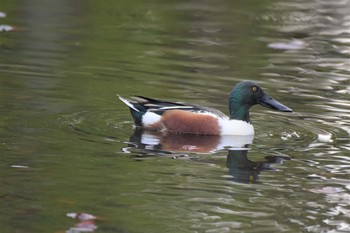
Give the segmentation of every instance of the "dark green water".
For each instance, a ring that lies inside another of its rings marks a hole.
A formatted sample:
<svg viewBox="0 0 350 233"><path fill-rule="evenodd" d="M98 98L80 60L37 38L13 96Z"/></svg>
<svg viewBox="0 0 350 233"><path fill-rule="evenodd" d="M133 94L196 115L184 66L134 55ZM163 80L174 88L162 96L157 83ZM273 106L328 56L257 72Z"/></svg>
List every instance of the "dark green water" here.
<svg viewBox="0 0 350 233"><path fill-rule="evenodd" d="M1 233L67 232L161 232L350 232L350 16L350 1L282 1L278 0L232 1L107 1L1 0L0 8L0 28L14 27L9 31L0 31L0 219ZM255 129L255 137L248 150L214 150L218 138L179 136L169 137L135 134L128 109L117 98L117 94L128 97L135 94L207 105L228 113L227 98L233 84L247 79L256 81L272 96L294 110L293 114L274 112L255 106L250 113ZM81 221L66 216L70 213L86 213L97 216L97 220ZM204 145L211 149L210 153L199 154L177 149L192 149Z"/></svg>

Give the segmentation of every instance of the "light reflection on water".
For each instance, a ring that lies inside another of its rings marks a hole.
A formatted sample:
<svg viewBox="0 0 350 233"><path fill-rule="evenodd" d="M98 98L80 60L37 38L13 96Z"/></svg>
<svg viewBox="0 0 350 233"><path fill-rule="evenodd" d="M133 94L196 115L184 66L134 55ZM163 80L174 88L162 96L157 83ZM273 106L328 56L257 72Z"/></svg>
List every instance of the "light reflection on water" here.
<svg viewBox="0 0 350 233"><path fill-rule="evenodd" d="M5 154L1 174L3 182L0 197L2 201L0 222L4 232L56 232L70 229L75 224L66 219L67 213L87 212L99 217L98 222L89 226L97 232L167 232L230 232L234 231L257 232L310 232L349 231L350 162L350 109L349 17L350 1L317 1L306 2L298 1L277 1L257 4L223 2L213 7L210 3L174 2L125 4L124 9L112 1L89 8L82 7L90 3L77 1L77 6L64 5L36 7L28 2L20 10L27 13L14 22L8 21L17 14L8 12L1 22L23 29L19 31L0 32L1 113L6 117L1 124L1 154ZM117 101L116 93L123 95L142 94L152 97L191 102L211 106L227 112L227 96L234 84L243 79L255 80L274 97L292 108L296 112L291 115L269 111L258 107L252 108L252 118L256 131L255 137L236 144L236 139L220 144L221 139L154 135L148 136L151 141L145 141L133 132L131 118L127 109ZM243 147L243 150L228 150L226 146ZM48 20L41 20L48 15L54 15Z"/></svg>

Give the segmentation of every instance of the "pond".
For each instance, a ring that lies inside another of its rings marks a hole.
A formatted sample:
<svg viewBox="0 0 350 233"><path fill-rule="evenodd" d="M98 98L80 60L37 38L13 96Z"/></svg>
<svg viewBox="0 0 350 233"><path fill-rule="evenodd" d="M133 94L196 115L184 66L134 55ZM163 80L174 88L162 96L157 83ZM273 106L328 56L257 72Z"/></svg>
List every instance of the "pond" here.
<svg viewBox="0 0 350 233"><path fill-rule="evenodd" d="M213 1L111 1L2 0L0 4L0 167L0 218L1 232L33 233L42 232L153 232L349 232L350 224L350 1L291 0ZM168 135L135 130L129 110L116 96L140 95L172 101L182 101L213 107L228 114L228 96L234 85L243 80L253 80L274 98L293 109L293 113L276 112L257 105L251 109L251 120L255 128L255 137L220 138L208 136ZM222 146L221 141L229 142Z"/></svg>

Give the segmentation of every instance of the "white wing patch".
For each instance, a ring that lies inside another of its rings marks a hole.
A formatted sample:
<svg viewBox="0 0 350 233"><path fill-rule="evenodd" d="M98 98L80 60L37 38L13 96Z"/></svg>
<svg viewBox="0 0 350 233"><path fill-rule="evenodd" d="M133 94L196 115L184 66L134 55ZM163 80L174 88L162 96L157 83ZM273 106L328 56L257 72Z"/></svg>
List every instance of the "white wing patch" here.
<svg viewBox="0 0 350 233"><path fill-rule="evenodd" d="M162 107L158 109L165 110L180 109L193 109L193 107L191 106L170 106L166 107Z"/></svg>
<svg viewBox="0 0 350 233"><path fill-rule="evenodd" d="M222 120L229 120L229 117L225 116L220 116L214 113L206 111L197 111L194 113L201 114L209 115L211 116L219 120L219 121Z"/></svg>

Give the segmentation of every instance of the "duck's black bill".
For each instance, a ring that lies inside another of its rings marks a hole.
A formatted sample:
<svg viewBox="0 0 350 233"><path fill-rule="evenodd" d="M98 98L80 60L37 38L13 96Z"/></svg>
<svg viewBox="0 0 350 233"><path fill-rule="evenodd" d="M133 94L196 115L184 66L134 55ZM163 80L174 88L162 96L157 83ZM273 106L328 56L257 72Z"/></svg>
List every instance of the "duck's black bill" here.
<svg viewBox="0 0 350 233"><path fill-rule="evenodd" d="M261 98L260 103L261 105L268 108L273 109L284 112L293 112L292 109L291 109L284 105L280 103L268 95L266 94Z"/></svg>

